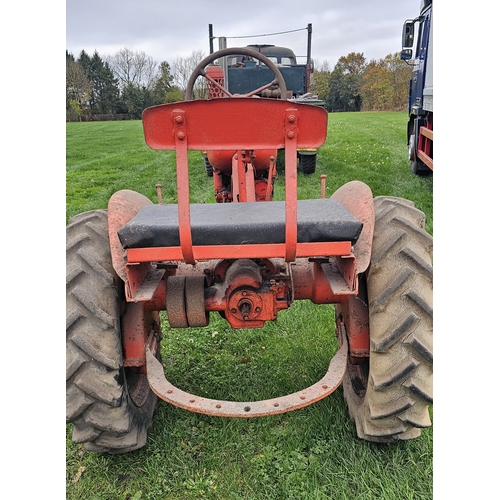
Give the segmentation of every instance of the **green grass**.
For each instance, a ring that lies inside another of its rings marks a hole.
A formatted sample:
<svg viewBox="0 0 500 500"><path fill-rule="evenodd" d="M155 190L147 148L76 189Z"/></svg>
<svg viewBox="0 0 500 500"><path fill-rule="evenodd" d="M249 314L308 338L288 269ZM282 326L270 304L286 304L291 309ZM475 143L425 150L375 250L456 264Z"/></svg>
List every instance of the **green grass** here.
<svg viewBox="0 0 500 500"><path fill-rule="evenodd" d="M253 419L224 419L186 412L161 401L145 449L119 456L96 455L71 442L71 425L67 425L67 499L74 499L312 499L432 499L432 429L424 429L419 439L388 446L365 442L358 439L339 390L331 396L311 406L283 415ZM216 314L212 314L209 327L196 329L172 330L164 323L162 349L167 377L180 388L207 397L248 401L278 396L297 391L313 383L323 376L336 349L333 306L316 306L306 301L299 301L263 329L233 330ZM319 174L327 174L328 195L347 181L358 179L368 184L375 195L393 195L411 199L427 216L427 230L432 234L432 177L420 178L411 174L405 144L406 117L404 113L330 113L328 140L319 152L316 175L299 175L299 198L318 197L320 192ZM135 189L156 202L156 183L162 183L164 202L175 202L174 154L170 152L154 152L144 145L141 122L67 123L67 218L86 210L105 208L112 193L120 189ZM211 179L206 177L200 152L190 152L191 200L198 202L213 202ZM283 198L283 174L281 170L275 198Z"/></svg>

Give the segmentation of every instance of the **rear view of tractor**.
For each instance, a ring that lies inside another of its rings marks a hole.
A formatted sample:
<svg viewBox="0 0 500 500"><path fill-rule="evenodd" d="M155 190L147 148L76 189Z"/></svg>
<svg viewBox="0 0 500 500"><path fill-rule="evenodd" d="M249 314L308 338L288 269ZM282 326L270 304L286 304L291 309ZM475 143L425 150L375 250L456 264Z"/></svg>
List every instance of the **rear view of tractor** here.
<svg viewBox="0 0 500 500"><path fill-rule="evenodd" d="M234 96L210 75L210 63L231 53L240 54L248 48L219 50L201 63L190 78L185 101L152 107L143 111L144 140L152 149L176 151L177 204L152 203L147 197L130 190L117 191L109 200L108 209L83 213L70 220L67 230L67 421L73 423L73 441L95 452L124 453L145 446L158 398L189 411L216 416L248 418L283 413L307 406L329 395L342 384L346 402L360 438L385 444L420 436L420 429L431 425L428 410L432 397L432 238L424 230L425 216L408 200L391 197L373 197L370 188L357 180L342 186L329 198L298 200L296 157L299 148L318 148L326 140L327 112L320 107L288 101L285 81L276 66L261 53L250 54L268 66L273 76L267 87L279 87L282 99L252 98L255 92ZM295 300L309 300L316 304L334 304L339 348L322 380L305 389L269 400L244 402L209 399L186 393L166 380L162 364L160 312L165 311L170 328L206 327L211 312L217 312L234 328L261 328L269 321L276 321ZM189 195L188 154L190 150L206 151L213 169L215 203L192 204ZM285 201L274 201L275 159L278 149L285 151ZM192 101L194 82L201 76L226 97Z"/></svg>

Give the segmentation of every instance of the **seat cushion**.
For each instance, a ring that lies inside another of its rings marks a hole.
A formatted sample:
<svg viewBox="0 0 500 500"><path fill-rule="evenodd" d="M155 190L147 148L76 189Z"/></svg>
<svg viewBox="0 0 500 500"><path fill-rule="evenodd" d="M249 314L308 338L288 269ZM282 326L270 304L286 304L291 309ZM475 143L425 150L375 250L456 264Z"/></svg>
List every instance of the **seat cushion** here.
<svg viewBox="0 0 500 500"><path fill-rule="evenodd" d="M285 243L285 202L274 201L269 202L218 203L212 204L194 204L190 205L191 227L193 245L231 245L281 243ZM298 243L317 242L350 241L354 244L357 240L362 228L362 223L355 217L339 202L330 198L323 199L301 200L297 202ZM180 246L177 204L165 204L163 205L149 205L142 208L137 215L117 232L123 248L136 248Z"/></svg>

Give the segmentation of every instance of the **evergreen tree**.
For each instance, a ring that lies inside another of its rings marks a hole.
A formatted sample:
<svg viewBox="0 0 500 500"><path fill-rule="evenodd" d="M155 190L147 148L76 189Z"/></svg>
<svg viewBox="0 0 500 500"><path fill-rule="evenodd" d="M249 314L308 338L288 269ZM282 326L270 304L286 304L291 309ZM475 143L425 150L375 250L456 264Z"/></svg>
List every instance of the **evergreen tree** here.
<svg viewBox="0 0 500 500"><path fill-rule="evenodd" d="M119 92L117 80L114 76L108 63L103 61L96 50L91 58L83 49L78 60L86 73L87 77L92 84L92 90L90 96L89 103L92 114L101 114L116 113L119 96Z"/></svg>
<svg viewBox="0 0 500 500"><path fill-rule="evenodd" d="M168 99L173 89L173 74L172 76L169 63L165 61L160 63L156 80L153 87L152 94L153 100L155 104L160 104L170 102Z"/></svg>
<svg viewBox="0 0 500 500"><path fill-rule="evenodd" d="M96 50L91 60L90 71L91 69L91 80L94 86L93 93L93 112L100 114L115 113L119 96L118 81L114 76L108 63L103 61Z"/></svg>
<svg viewBox="0 0 500 500"><path fill-rule="evenodd" d="M129 114L132 119L141 119L143 110L148 107L154 105L152 93L145 85L141 85L130 83L125 86L122 92L122 101L124 105L124 111Z"/></svg>

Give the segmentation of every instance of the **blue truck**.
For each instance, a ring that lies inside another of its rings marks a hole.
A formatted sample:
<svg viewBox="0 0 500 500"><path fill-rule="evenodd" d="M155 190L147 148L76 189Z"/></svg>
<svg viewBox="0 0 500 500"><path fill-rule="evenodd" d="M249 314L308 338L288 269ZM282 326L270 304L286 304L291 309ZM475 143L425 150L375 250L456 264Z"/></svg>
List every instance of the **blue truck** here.
<svg viewBox="0 0 500 500"><path fill-rule="evenodd" d="M412 76L409 87L409 100L408 111L409 117L407 127L407 140L411 170L416 175L430 175L433 171L433 40L432 17L432 0L422 0L419 16L412 20L406 20L403 26L401 58L413 67Z"/></svg>

